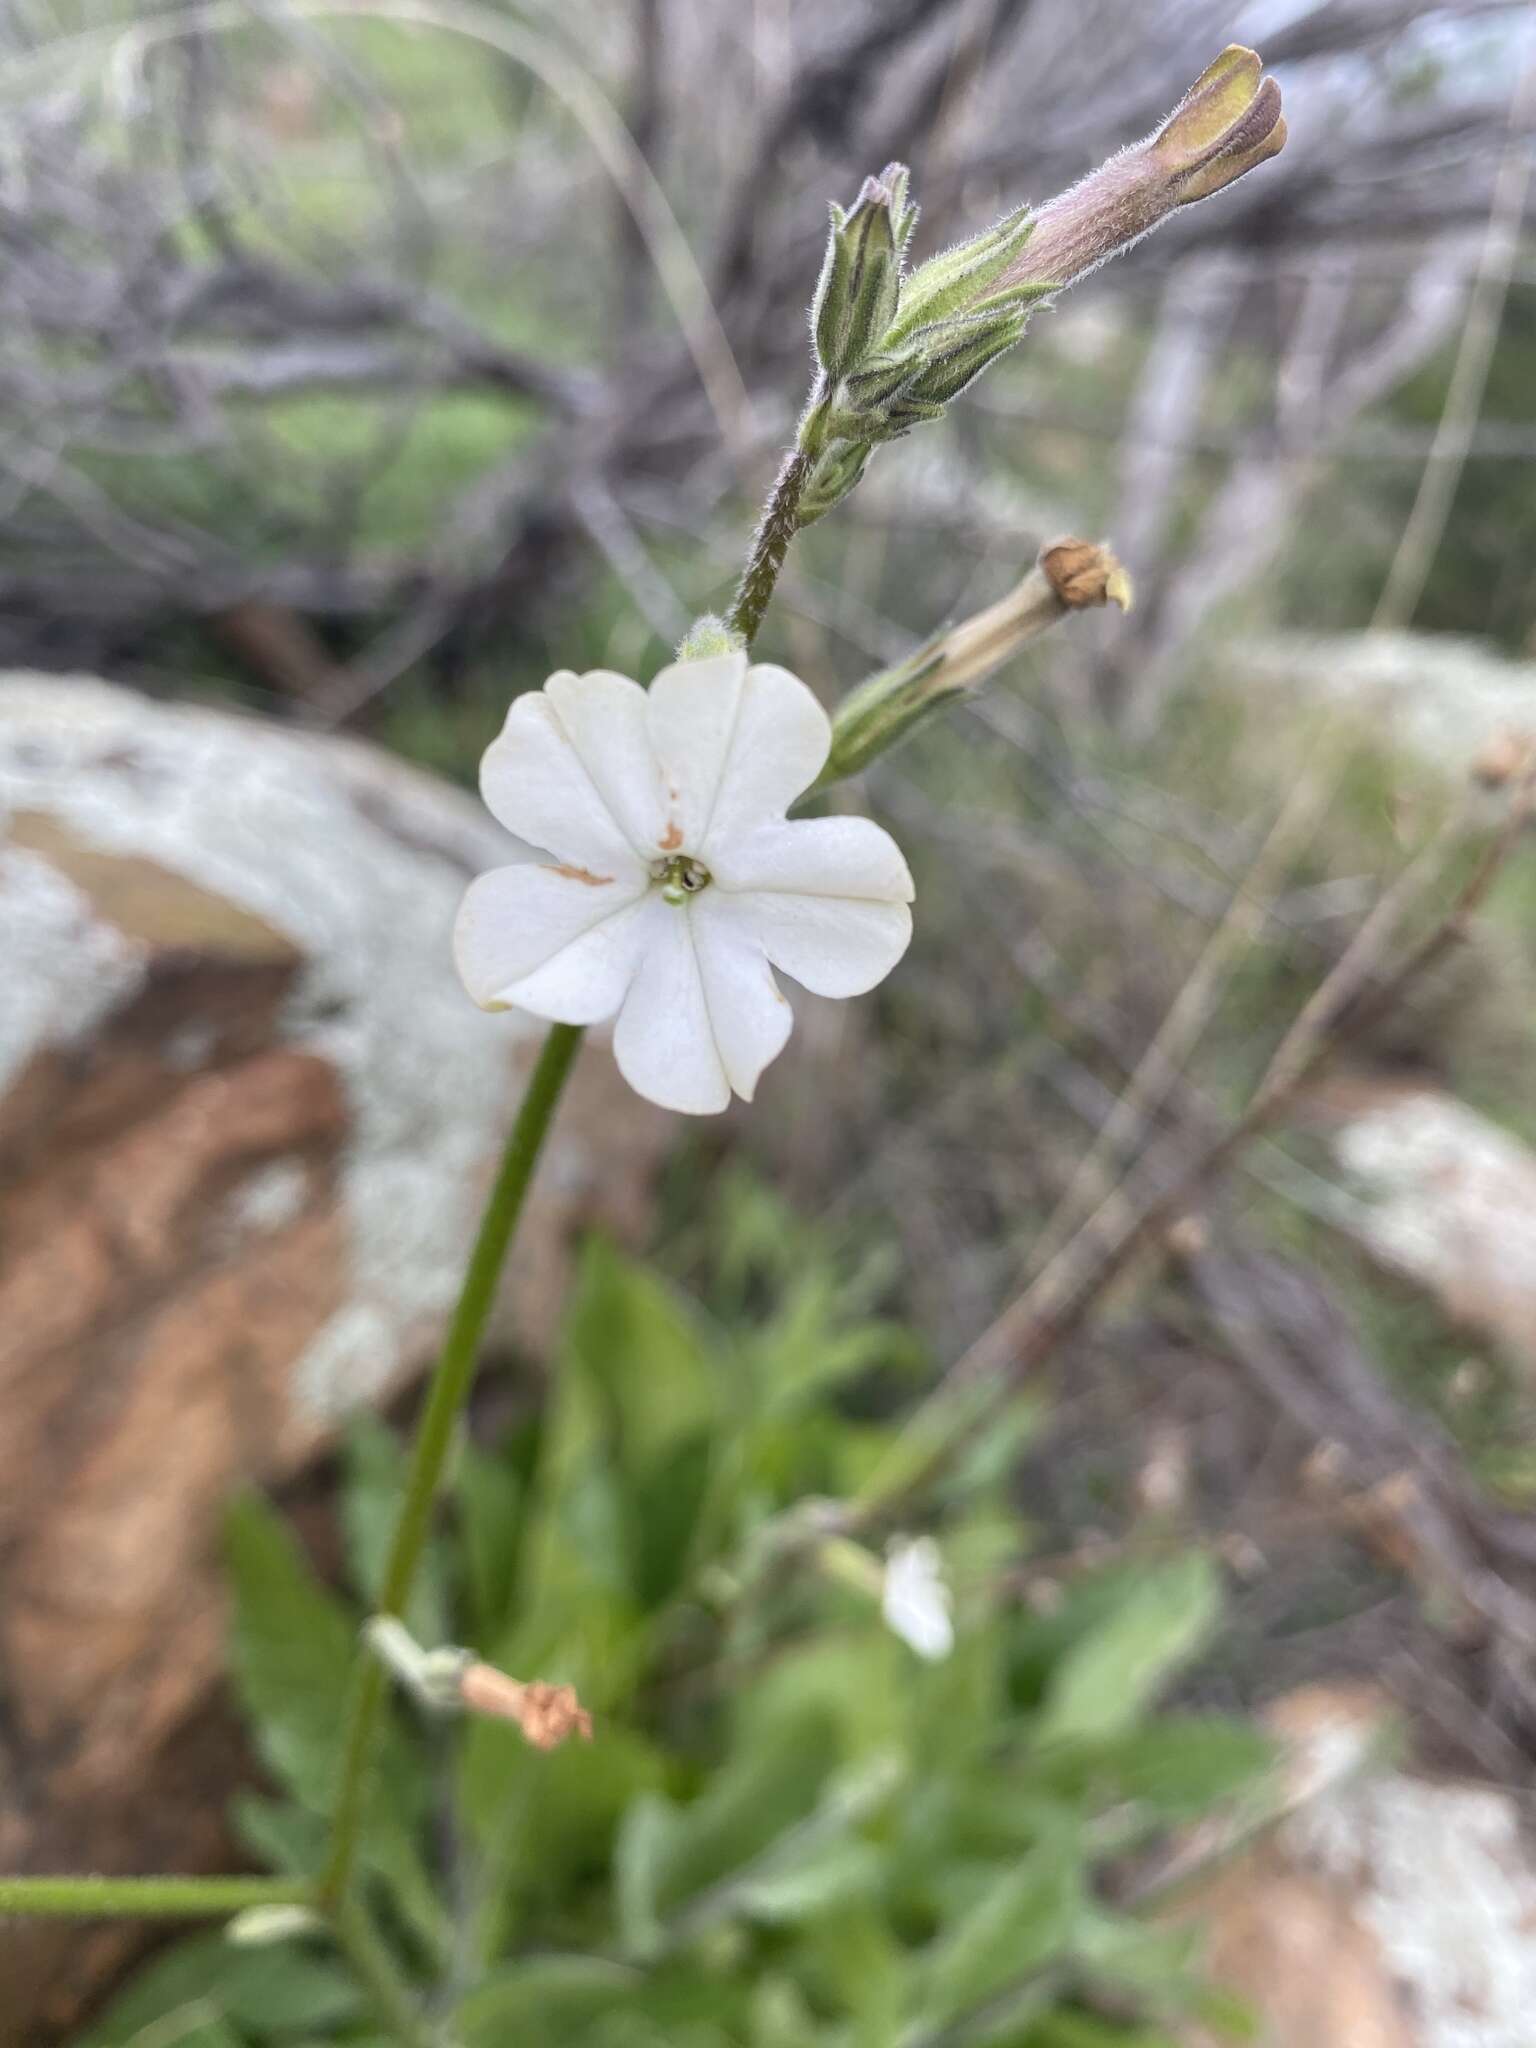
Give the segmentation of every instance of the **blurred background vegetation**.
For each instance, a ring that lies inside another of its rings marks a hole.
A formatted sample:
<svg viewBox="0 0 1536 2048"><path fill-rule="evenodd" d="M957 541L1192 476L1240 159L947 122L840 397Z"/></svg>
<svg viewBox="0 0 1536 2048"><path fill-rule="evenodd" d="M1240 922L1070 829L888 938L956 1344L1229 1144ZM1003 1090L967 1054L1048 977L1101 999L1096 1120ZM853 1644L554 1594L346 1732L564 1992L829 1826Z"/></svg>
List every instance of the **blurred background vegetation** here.
<svg viewBox="0 0 1536 2048"><path fill-rule="evenodd" d="M1467 796L1479 760L1536 723L1536 251L1523 224L1536 62L1525 5L1374 0L759 0L726 9L662 0L308 9L248 0L164 8L17 0L0 26L0 667L92 674L314 730L355 732L467 784L512 695L565 665L653 673L693 615L727 600L754 508L801 401L824 208L893 156L913 165L921 255L1066 184L1154 123L1227 40L1253 42L1282 83L1292 138L1282 158L1075 289L938 425L878 454L856 497L798 541L761 645L830 700L944 622L995 599L1060 531L1108 535L1136 578L1136 612L1071 620L968 709L876 768L864 795L912 857L921 915L905 968L852 1014L812 1006L754 1113L679 1134L659 1191L647 1269L593 1261L567 1345L595 1371L627 1355L658 1400L632 1469L580 1404L630 1401L572 1366L541 1424L489 1404L427 1618L518 1667L576 1666L624 1740L554 1767L477 1736L450 1795L441 1756L416 1757L385 1872L404 1947L463 1970L418 1866L481 1807L474 1772L517 1780L521 1834L479 1845L484 1980L466 2041L1147 2044L1239 2022L1195 1993L1182 1944L1125 1919L1170 1824L1265 1778L1252 1716L1296 1685L1370 1676L1437 1766L1508 1784L1528 1773L1536 1721L1525 1628L1468 1589L1528 1572L1536 1481L1532 1217L1492 1214L1480 1248L1434 1208L1496 1142L1536 1174L1536 868L1510 861L1470 937L1350 1047L1348 1063L1245 1154L1177 1259L1144 1258L1044 1364L1024 1423L964 1494L929 1503L958 1583L965 1654L928 1672L823 1584L814 1623L769 1601L745 1641L708 1570L804 1495L848 1493L917 1391L986 1329L1125 1170L1161 1171L1242 1105L1288 1025L1418 847L1453 832L1406 920L1427 928L1468 869L1500 796ZM249 1804L246 1846L281 1865L308 1859L339 1666L318 1647L293 1728L261 1640L346 1641L350 1624L254 1507L236 1525L245 1689L288 1804ZM224 1999L199 2042L367 2040L346 1984L321 1964L290 2019L274 2020L266 1977ZM213 1942L174 1953L90 2042L171 2041L145 2026L204 1998L230 1958ZM1181 990L1235 924L1166 1086L1112 1146L1104 1125ZM366 1594L394 1438L379 1427L355 1440L346 1488L352 1590ZM1386 602L1426 473L1455 482L1445 526ZM740 1409L715 1414L694 1382L698 1344L724 1346ZM1410 1121L1425 1106L1473 1135L1451 1166ZM528 1973L508 1955L558 1947L591 1967ZM1038 1990L983 2025L975 2014L1032 1968ZM1274 823L1300 788L1308 815L1272 859ZM556 1514L548 1474L586 1476Z"/></svg>

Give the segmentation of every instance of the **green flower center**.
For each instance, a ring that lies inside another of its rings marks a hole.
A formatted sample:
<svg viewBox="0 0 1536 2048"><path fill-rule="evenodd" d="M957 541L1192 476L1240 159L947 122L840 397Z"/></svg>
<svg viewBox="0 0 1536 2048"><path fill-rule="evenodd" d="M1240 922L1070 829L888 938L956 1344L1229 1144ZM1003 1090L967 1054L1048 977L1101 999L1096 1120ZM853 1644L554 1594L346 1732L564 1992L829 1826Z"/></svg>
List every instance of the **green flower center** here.
<svg viewBox="0 0 1536 2048"><path fill-rule="evenodd" d="M707 868L689 855L677 855L653 863L651 870L652 876L660 884L664 900L673 905L680 905L707 887L712 878Z"/></svg>

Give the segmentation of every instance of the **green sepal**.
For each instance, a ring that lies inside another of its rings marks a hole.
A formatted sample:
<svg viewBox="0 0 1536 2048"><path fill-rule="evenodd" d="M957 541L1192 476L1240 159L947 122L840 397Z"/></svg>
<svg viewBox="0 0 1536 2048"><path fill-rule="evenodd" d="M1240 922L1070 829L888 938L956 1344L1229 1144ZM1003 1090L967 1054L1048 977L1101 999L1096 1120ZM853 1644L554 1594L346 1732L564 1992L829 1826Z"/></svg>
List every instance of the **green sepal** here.
<svg viewBox="0 0 1536 2048"><path fill-rule="evenodd" d="M883 337L882 346L893 350L919 330L956 314L971 312L1027 244L1034 227L1028 206L1020 206L984 232L928 260L903 282L897 316Z"/></svg>
<svg viewBox="0 0 1536 2048"><path fill-rule="evenodd" d="M1017 343L1027 326L1028 312L983 313L963 322L954 322L934 335L935 349L928 354L922 368L903 386L893 410L925 406L945 407L990 363Z"/></svg>

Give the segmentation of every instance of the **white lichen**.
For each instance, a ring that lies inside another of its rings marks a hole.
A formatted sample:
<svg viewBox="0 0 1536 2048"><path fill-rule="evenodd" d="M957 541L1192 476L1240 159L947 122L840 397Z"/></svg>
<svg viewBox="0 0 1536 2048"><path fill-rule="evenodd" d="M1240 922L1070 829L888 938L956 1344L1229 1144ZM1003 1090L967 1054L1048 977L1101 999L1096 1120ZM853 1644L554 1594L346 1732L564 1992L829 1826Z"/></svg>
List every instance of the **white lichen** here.
<svg viewBox="0 0 1536 2048"><path fill-rule="evenodd" d="M143 975L142 949L99 919L85 895L42 856L0 843L0 1092L4 1091L39 1051L48 1046L67 1047L87 1041L100 1019L133 992Z"/></svg>
<svg viewBox="0 0 1536 2048"><path fill-rule="evenodd" d="M268 1235L283 1229L304 1211L310 1188L310 1171L302 1159L280 1158L262 1164L233 1190L226 1203L226 1221L235 1240L251 1235Z"/></svg>
<svg viewBox="0 0 1536 2048"><path fill-rule="evenodd" d="M387 1384L408 1344L450 1304L480 1196L480 1176L507 1108L514 1041L536 1027L475 1012L452 974L448 937L468 868L516 858L516 847L455 793L360 748L192 707L159 704L87 679L18 676L0 679L0 830L10 809L46 812L91 847L149 859L264 920L295 945L304 962L283 1022L288 1041L336 1065L352 1109L351 1132L341 1169L353 1257L347 1298L292 1370L294 1397L308 1412L337 1413ZM41 857L10 850L0 868L0 947L7 963L0 1012L0 1082L41 1045L84 1034L131 989L138 956Z"/></svg>
<svg viewBox="0 0 1536 2048"><path fill-rule="evenodd" d="M1357 1917L1371 1932L1414 2020L1420 2048L1530 2048L1536 2003L1536 1875L1511 1797L1490 1787L1430 1783L1400 1773L1391 1773L1334 1791L1288 1823L1290 1845L1303 1860L1348 1885Z"/></svg>
<svg viewBox="0 0 1536 2048"><path fill-rule="evenodd" d="M1455 1311L1485 1325L1516 1352L1529 1343L1536 1302L1536 1157L1519 1139L1452 1097L1428 1088L1402 1092L1350 1119L1333 1137L1334 1152L1360 1202L1350 1227L1378 1258L1441 1295Z"/></svg>
<svg viewBox="0 0 1536 2048"><path fill-rule="evenodd" d="M1259 679L1293 686L1370 717L1374 743L1393 745L1442 774L1463 777L1490 743L1506 733L1536 732L1536 662L1513 660L1486 642L1440 634L1372 632L1331 636L1282 635L1242 645L1237 656L1243 668Z"/></svg>

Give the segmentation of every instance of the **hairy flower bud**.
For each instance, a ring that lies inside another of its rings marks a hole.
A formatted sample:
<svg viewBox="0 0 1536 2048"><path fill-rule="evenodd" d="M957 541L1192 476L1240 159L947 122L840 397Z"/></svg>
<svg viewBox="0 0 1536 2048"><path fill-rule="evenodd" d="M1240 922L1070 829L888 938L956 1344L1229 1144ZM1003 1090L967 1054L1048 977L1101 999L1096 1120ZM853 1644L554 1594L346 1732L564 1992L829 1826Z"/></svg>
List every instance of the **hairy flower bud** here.
<svg viewBox="0 0 1536 2048"><path fill-rule="evenodd" d="M743 636L717 614L707 613L695 619L679 644L676 657L678 661L705 659L742 650L745 644Z"/></svg>
<svg viewBox="0 0 1536 2048"><path fill-rule="evenodd" d="M899 398L906 404L943 410L992 360L1012 347L1023 335L1028 313L1011 311L998 314L980 314L947 323L933 333L925 360L902 391Z"/></svg>
<svg viewBox="0 0 1536 2048"><path fill-rule="evenodd" d="M1262 61L1254 51L1232 44L1202 75L1154 134L1124 150L1045 207L1034 218L1032 235L1016 262L998 282L1002 285L1038 284L1058 288L1071 283L1142 236L1180 206L1212 196L1282 150L1287 136L1278 83L1262 76Z"/></svg>
<svg viewBox="0 0 1536 2048"><path fill-rule="evenodd" d="M791 512L791 531L822 517L857 485L873 448L937 418L969 383L1022 337L1032 308L1140 237L1179 206L1208 197L1280 151L1287 136L1278 87L1254 52L1233 44L1211 65L1160 127L1036 213L1019 207L982 232L903 275L903 258L917 215L907 200L907 171L896 163L866 182L850 212L833 207L833 226L811 316L821 373L800 426L795 457L803 484Z"/></svg>
<svg viewBox="0 0 1536 2048"><path fill-rule="evenodd" d="M831 440L814 461L798 505L797 522L801 529L825 515L853 490L862 476L871 452L871 441L839 438Z"/></svg>
<svg viewBox="0 0 1536 2048"><path fill-rule="evenodd" d="M902 246L915 215L905 204L907 170L893 163L879 178L868 178L848 213L833 205L831 231L811 314L817 357L826 376L836 379L857 367L888 326L897 307Z"/></svg>

